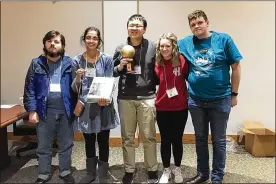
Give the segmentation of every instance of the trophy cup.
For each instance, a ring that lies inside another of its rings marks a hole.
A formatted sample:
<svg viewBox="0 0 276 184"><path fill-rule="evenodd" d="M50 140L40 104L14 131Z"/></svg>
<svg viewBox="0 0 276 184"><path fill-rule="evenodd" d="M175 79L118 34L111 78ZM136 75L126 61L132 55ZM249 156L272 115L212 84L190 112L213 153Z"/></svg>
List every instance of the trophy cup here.
<svg viewBox="0 0 276 184"><path fill-rule="evenodd" d="M121 53L123 58L133 58L135 54L135 50L133 46L129 45L126 45L122 48ZM128 62L127 65L127 71L128 73L132 73L133 71L133 67L134 67L132 62Z"/></svg>

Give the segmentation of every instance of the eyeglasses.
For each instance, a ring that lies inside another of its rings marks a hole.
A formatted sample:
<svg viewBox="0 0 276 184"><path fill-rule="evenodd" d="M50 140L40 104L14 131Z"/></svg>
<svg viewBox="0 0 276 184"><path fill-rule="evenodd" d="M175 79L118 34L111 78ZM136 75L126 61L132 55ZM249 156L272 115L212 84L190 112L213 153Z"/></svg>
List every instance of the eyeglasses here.
<svg viewBox="0 0 276 184"><path fill-rule="evenodd" d="M132 29L136 28L139 29L143 29L145 27L142 25L128 25L128 28Z"/></svg>
<svg viewBox="0 0 276 184"><path fill-rule="evenodd" d="M99 41L99 38L95 37L92 37L89 36L85 37L85 40L88 40Z"/></svg>

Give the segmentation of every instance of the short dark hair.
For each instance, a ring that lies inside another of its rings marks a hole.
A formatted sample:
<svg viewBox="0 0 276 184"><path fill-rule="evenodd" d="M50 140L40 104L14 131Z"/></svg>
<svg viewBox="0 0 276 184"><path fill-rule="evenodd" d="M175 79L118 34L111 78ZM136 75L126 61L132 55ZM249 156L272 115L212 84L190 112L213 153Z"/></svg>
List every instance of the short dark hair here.
<svg viewBox="0 0 276 184"><path fill-rule="evenodd" d="M87 35L89 31L94 31L96 32L99 39L99 43L97 47L99 48L99 47L103 45L103 39L102 41L100 30L98 28L91 26L87 28L86 28L83 34L80 38L81 45L83 42L84 42Z"/></svg>
<svg viewBox="0 0 276 184"><path fill-rule="evenodd" d="M203 17L205 21L208 21L208 18L204 11L200 10L196 10L194 11L188 15L188 20L190 25L190 22L194 19L196 19L200 17Z"/></svg>
<svg viewBox="0 0 276 184"><path fill-rule="evenodd" d="M52 30L47 33L46 34L43 39L43 45L45 45L46 41L49 40L50 40L55 37L58 36L61 38L61 42L63 47L65 47L65 37L59 32L55 30Z"/></svg>
<svg viewBox="0 0 276 184"><path fill-rule="evenodd" d="M46 53L49 52L46 49L45 44L47 40L51 40L51 39L56 37L59 36L61 41L62 47L61 55L64 56L65 51L64 47L65 49L65 38L60 32L55 30L50 30L52 31L47 32L42 41L44 46L43 50L45 54Z"/></svg>
<svg viewBox="0 0 276 184"><path fill-rule="evenodd" d="M130 16L127 22L127 28L129 23L129 22L134 20L137 19L140 21L144 22L143 23L144 28L147 28L147 22L145 18L140 14L135 14L131 16Z"/></svg>

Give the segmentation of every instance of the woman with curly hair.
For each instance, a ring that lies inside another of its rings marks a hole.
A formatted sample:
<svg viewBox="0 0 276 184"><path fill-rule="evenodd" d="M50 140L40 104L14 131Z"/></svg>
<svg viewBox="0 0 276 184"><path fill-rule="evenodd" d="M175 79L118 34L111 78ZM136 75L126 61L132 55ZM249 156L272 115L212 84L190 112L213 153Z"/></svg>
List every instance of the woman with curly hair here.
<svg viewBox="0 0 276 184"><path fill-rule="evenodd" d="M161 137L161 154L164 170L159 182L160 183L168 183L172 173L174 176L175 183L182 183L183 179L180 167L183 153L182 138L188 115L187 96L187 89L185 79L188 74L188 64L183 56L179 52L177 42L177 37L172 33L165 33L159 39L156 49L156 61L155 72L159 79L159 87L157 92L156 101L157 122ZM171 150L171 145L172 147L175 165L174 169L170 169Z"/></svg>

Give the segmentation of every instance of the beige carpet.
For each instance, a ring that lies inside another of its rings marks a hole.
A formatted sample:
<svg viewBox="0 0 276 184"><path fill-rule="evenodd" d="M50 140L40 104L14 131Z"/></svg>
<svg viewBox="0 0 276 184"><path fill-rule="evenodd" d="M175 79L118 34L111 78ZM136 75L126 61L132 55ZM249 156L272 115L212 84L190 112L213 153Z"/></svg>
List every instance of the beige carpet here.
<svg viewBox="0 0 276 184"><path fill-rule="evenodd" d="M224 178L224 183L275 183L275 157L269 158L256 158L244 151L245 150L240 146L237 153L227 152L226 174ZM35 181L37 176L37 159L29 156L23 156L20 158L12 157L12 165L1 173L1 183L31 183ZM122 148L110 148L110 174L109 181L112 183L120 183L124 173L124 170L122 164ZM184 144L184 152L182 162L182 169L184 180L195 175L196 173L196 163L195 144ZM85 173L85 161L84 142L75 142L72 158L73 158L73 174L77 183ZM142 145L140 145L136 152L137 173L134 182L137 183L145 183L147 175L143 165L143 152ZM53 155L53 177L50 183L63 183L58 177L58 155ZM160 155L160 145L158 144L159 177L162 173L162 167ZM212 151L211 144L208 148ZM210 156L212 159L212 153L210 150Z"/></svg>

